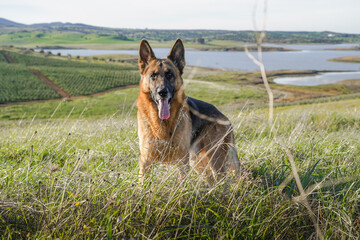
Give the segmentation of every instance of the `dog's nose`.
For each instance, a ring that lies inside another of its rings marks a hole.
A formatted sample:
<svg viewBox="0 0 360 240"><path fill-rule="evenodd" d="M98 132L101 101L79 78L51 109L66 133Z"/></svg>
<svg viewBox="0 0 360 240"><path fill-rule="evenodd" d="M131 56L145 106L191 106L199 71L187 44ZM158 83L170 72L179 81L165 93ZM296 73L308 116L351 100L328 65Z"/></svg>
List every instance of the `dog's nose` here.
<svg viewBox="0 0 360 240"><path fill-rule="evenodd" d="M169 92L167 88L162 88L164 89L158 90L158 95L159 93L160 97L164 98L167 97L168 93Z"/></svg>

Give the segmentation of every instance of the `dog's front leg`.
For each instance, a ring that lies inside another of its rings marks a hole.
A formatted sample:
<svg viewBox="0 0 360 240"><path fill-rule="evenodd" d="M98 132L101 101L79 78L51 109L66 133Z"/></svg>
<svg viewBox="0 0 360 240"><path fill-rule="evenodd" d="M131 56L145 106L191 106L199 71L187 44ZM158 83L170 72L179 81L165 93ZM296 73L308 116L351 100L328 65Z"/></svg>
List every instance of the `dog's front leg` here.
<svg viewBox="0 0 360 240"><path fill-rule="evenodd" d="M152 164L151 161L148 160L147 157L145 157L141 154L139 158L139 179L142 184L144 183L144 180L146 176L147 175L151 172L152 168Z"/></svg>
<svg viewBox="0 0 360 240"><path fill-rule="evenodd" d="M138 131L139 141L140 152L139 161L139 180L143 185L146 176L152 169L152 164L151 159L149 155L150 153L149 149L150 147L149 141L150 140L145 137L147 132L143 130L145 129L142 122L140 121L139 120L139 115L138 118L138 123L139 127Z"/></svg>

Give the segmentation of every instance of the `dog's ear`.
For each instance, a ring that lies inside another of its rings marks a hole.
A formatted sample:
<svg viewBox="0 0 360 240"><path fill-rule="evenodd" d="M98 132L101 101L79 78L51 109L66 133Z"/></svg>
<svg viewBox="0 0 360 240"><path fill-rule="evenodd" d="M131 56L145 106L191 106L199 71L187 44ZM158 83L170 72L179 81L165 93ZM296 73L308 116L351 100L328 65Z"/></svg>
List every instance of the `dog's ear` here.
<svg viewBox="0 0 360 240"><path fill-rule="evenodd" d="M175 65L179 70L182 75L183 71L183 70L185 66L185 51L184 46L181 40L179 39L177 39L170 52L168 56L168 60L169 58Z"/></svg>
<svg viewBox="0 0 360 240"><path fill-rule="evenodd" d="M145 39L143 39L140 44L139 51L139 56L138 63L141 73L143 73L143 72L148 64L149 64L150 60L155 58L155 56L152 49L149 44Z"/></svg>

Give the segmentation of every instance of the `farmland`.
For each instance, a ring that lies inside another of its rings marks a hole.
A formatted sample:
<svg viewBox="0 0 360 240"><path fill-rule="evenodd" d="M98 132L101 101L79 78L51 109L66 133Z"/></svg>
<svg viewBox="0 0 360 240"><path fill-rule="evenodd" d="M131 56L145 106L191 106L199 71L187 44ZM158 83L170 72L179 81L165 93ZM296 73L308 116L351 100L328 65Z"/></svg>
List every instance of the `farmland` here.
<svg viewBox="0 0 360 240"><path fill-rule="evenodd" d="M3 54L0 52L0 63L3 62L7 62Z"/></svg>
<svg viewBox="0 0 360 240"><path fill-rule="evenodd" d="M62 58L49 57L45 57L39 54L35 55L27 54L23 54L12 51L7 51L8 54L14 59L16 63L23 64L27 66L44 66L57 67L80 68L85 68L89 69L93 68L105 70L136 70L137 66L124 64L125 65L105 64L91 63L76 61L68 61L66 57Z"/></svg>
<svg viewBox="0 0 360 240"><path fill-rule="evenodd" d="M137 84L139 81L139 74L138 70L126 71L106 70L93 68L65 68L61 67L57 68L49 67L37 67L41 72L50 78L59 86L74 96L85 95L89 95L97 92L101 92L112 88L129 85Z"/></svg>
<svg viewBox="0 0 360 240"><path fill-rule="evenodd" d="M132 64L104 64L83 62L74 60L70 61L65 58L45 57L40 55L24 54L12 51L5 51L3 52L13 60L16 64L8 64L3 54L0 53L2 93L0 97L0 103L6 103L38 100L55 99L61 96L57 93L31 72L29 68L33 68L38 70L58 86L74 96L89 95L118 87L130 85L138 83L139 79L139 75L136 67Z"/></svg>
<svg viewBox="0 0 360 240"><path fill-rule="evenodd" d="M50 99L59 98L60 96L51 88L34 75L26 66L20 65L9 64L5 62L0 62L0 104L4 103L35 100L46 99Z"/></svg>

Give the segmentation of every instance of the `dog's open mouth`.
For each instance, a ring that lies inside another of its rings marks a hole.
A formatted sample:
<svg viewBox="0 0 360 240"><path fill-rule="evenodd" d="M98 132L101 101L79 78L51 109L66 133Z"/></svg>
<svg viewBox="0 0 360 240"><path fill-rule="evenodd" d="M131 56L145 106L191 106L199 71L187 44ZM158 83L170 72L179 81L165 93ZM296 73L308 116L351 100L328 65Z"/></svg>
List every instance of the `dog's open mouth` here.
<svg viewBox="0 0 360 240"><path fill-rule="evenodd" d="M160 119L168 119L170 116L170 104L171 98L163 98L165 99L160 99L156 101L158 109L158 114Z"/></svg>

